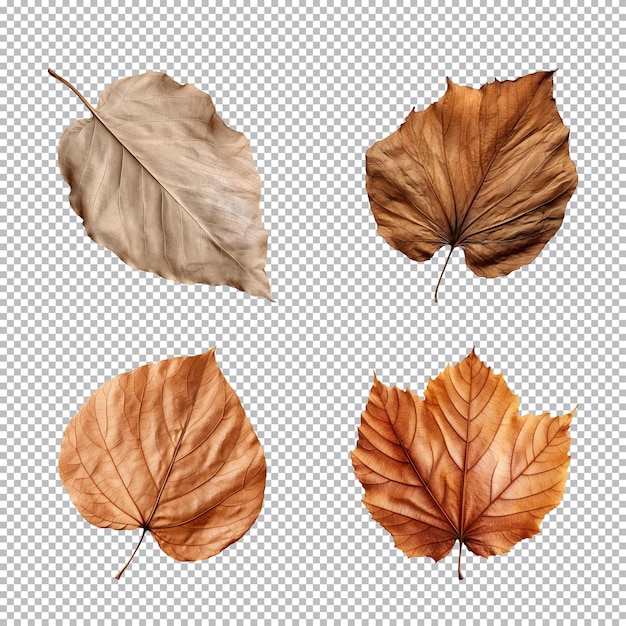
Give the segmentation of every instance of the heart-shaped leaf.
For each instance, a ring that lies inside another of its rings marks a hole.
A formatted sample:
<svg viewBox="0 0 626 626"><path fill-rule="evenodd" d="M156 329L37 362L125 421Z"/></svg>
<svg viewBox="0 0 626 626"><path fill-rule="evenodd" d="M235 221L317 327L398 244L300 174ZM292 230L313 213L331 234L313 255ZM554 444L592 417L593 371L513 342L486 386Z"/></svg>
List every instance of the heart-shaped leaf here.
<svg viewBox="0 0 626 626"><path fill-rule="evenodd" d="M458 574L461 579L461 548L463 544L475 554L486 557L507 552L514 544L539 532L541 519L561 502L568 472L570 439L568 431L574 412L553 418L548 414L519 416L519 398L511 393L501 375L495 375L473 352L455 367L448 366L436 379L429 381L424 401L411 392L387 387L375 378L366 410L362 415L357 448L351 453L356 475L365 488L364 502L374 519L391 533L397 546L409 556L428 556L438 561L450 553L455 543L459 542Z"/></svg>
<svg viewBox="0 0 626 626"><path fill-rule="evenodd" d="M155 72L122 79L105 88L96 109L68 82L49 69L51 74L73 90L94 116L75 122L63 133L59 143L59 164L62 176L71 187L70 205L81 218L89 236L112 251L130 266L181 282L231 286L254 295L271 299L268 280L264 269L267 252L267 234L262 225L259 207L261 187L248 142L244 135L226 126L215 110L211 97L191 85L181 85L165 74Z"/></svg>
<svg viewBox="0 0 626 626"><path fill-rule="evenodd" d="M400 129L372 146L366 154L367 189L379 232L389 244L415 261L426 261L444 245L452 246L441 275L455 247L464 249L466 264L476 275L491 278L505 275L532 261L561 226L567 202L577 186L576 168L569 156L568 130L563 124L552 96L552 72L538 72L515 80L485 84L479 90L456 85L448 79L448 90L442 99L420 112L412 111Z"/></svg>
<svg viewBox="0 0 626 626"><path fill-rule="evenodd" d="M60 477L78 511L90 523L100 527L121 530L144 529L139 544L149 530L164 552L180 561L205 559L218 553L243 536L258 517L262 506L266 475L266 464L262 448L238 399L219 369L212 350L199 356L175 358L144 366L114 378L98 389L70 421L63 437L59 461ZM131 559L116 577L121 576Z"/></svg>

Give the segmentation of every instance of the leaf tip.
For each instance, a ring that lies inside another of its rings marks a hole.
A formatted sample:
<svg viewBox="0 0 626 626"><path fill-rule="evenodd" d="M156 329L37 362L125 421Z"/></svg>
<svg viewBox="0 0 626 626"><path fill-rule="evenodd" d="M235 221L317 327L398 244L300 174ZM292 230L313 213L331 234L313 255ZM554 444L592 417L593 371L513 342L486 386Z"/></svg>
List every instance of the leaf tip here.
<svg viewBox="0 0 626 626"><path fill-rule="evenodd" d="M377 376L376 372L374 370L373 374L373 377L372 390L377 389L378 389L382 386L385 386L381 382Z"/></svg>
<svg viewBox="0 0 626 626"><path fill-rule="evenodd" d="M250 290L246 289L242 289L242 291L246 291L252 295L261 297L273 303L275 302L270 290L269 280L264 271L263 273L263 277L257 281L255 289Z"/></svg>
<svg viewBox="0 0 626 626"><path fill-rule="evenodd" d="M564 420L568 430L570 427L574 416L577 410L579 405L576 405L570 412L564 415L562 419Z"/></svg>
<svg viewBox="0 0 626 626"><path fill-rule="evenodd" d="M482 362L476 353L476 349L474 345L471 351L470 352L464 360L465 361L475 362L476 361ZM453 367L451 363L449 363L448 366ZM486 369L490 369L492 368L488 368Z"/></svg>

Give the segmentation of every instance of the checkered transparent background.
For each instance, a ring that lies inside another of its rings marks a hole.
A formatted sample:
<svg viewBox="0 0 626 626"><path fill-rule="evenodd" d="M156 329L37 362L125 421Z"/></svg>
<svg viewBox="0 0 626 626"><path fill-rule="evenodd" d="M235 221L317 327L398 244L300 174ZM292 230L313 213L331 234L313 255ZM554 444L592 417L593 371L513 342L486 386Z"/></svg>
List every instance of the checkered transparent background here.
<svg viewBox="0 0 626 626"><path fill-rule="evenodd" d="M624 594L626 414L626 338L623 328L626 267L620 255L626 240L624 144L626 129L619 110L626 108L624 35L626 11L617 2L525 3L503 7L494 2L437 4L325 2L320 0L285 9L279 1L143 7L144 3L38 2L0 6L0 145L0 272L0 459L0 622L9 623L352 623L617 623ZM180 285L130 268L88 238L72 210L56 164L56 144L65 126L88 113L75 96L45 72L50 66L76 84L93 103L106 85L121 77L158 69L209 92L227 123L248 135L263 182L262 215L270 235L268 271L277 302L272 304L226 288ZM429 377L473 348L519 393L523 410L561 412L579 406L572 430L572 471L562 505L546 517L541 534L514 547L510 554L486 560L466 555L466 581L458 582L452 555L437 565L426 559L407 559L361 504L362 491L348 461L375 369L382 381L422 392ZM378 237L364 189L364 153L371 144L396 129L413 106L421 109L445 93L445 76L470 86L555 67L555 100L571 133L571 149L581 177L563 226L535 262L502 279L475 278L456 253L445 275L439 305L432 303L432 293L446 250L426 264L412 263ZM147 540L120 582L112 579L140 535L92 528L76 513L57 476L56 459L65 424L91 393L113 375L171 356L200 353L215 344L224 374L239 394L269 459L265 506L257 523L242 540L208 562L177 563Z"/></svg>

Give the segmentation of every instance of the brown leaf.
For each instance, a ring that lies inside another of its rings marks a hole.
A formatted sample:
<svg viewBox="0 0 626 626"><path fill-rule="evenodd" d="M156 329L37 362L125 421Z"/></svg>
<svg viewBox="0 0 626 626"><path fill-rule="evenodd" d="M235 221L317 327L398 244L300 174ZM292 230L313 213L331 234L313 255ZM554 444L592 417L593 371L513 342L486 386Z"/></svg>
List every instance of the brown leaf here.
<svg viewBox="0 0 626 626"><path fill-rule="evenodd" d="M390 245L416 261L426 261L444 245L463 248L468 267L479 276L492 278L505 275L532 261L561 226L567 202L577 187L576 167L569 157L568 130L563 124L553 99L553 72L538 72L515 80L485 84L479 90L455 85L448 78L448 90L442 99L420 112L412 111L400 129L371 147L366 154L366 186L379 232Z"/></svg>
<svg viewBox="0 0 626 626"><path fill-rule="evenodd" d="M70 205L82 219L90 237L112 251L130 266L181 282L231 286L254 295L271 299L268 280L264 269L267 252L267 234L262 225L259 207L261 188L260 177L254 165L248 141L243 134L227 127L217 113L210 96L190 85L181 85L165 74L154 72L122 79L110 85L103 91L96 109L68 82L49 69L50 74L72 89L93 114L93 118L76 121L66 129L59 142L59 164L62 176L71 188Z"/></svg>
<svg viewBox="0 0 626 626"><path fill-rule="evenodd" d="M218 553L243 536L250 528L260 513L265 488L266 464L262 448L238 399L219 369L213 350L198 356L175 358L144 366L114 378L98 389L70 421L64 434L59 461L61 479L78 511L90 523L100 527L121 530L144 529L140 542L149 530L165 553L180 561L205 559Z"/></svg>
<svg viewBox="0 0 626 626"><path fill-rule="evenodd" d="M459 542L459 579L461 575L461 547L464 543L473 553L486 557L507 552L514 544L539 532L542 518L559 504L564 493L570 457L568 429L574 412L554 418L548 414L519 416L519 398L511 393L501 375L496 375L472 353L455 367L448 366L436 379L429 381L424 401L411 392L387 387L376 379L360 426L357 448L351 453L355 472L365 489L364 503L374 518L393 535L396 546L410 556L428 556L438 561L449 554L455 542Z"/></svg>

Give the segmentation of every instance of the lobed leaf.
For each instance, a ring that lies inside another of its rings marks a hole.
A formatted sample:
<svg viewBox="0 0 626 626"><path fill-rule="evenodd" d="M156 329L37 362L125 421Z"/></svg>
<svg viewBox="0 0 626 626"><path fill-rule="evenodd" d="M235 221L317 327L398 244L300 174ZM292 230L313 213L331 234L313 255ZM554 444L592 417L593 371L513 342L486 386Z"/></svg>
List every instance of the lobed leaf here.
<svg viewBox="0 0 626 626"><path fill-rule="evenodd" d="M570 437L568 431L574 412L551 419L549 414L519 416L519 399L511 393L501 375L495 375L473 352L455 367L448 366L436 379L429 381L424 401L411 392L385 386L375 377L369 400L361 422L357 447L351 454L355 472L365 491L364 503L376 521L391 533L397 546L409 556L428 556L437 561L448 555L457 541L474 553L486 557L507 552L516 543L539 532L542 518L560 503L564 492L568 470ZM459 548L459 577L463 578L460 565L461 552Z"/></svg>

